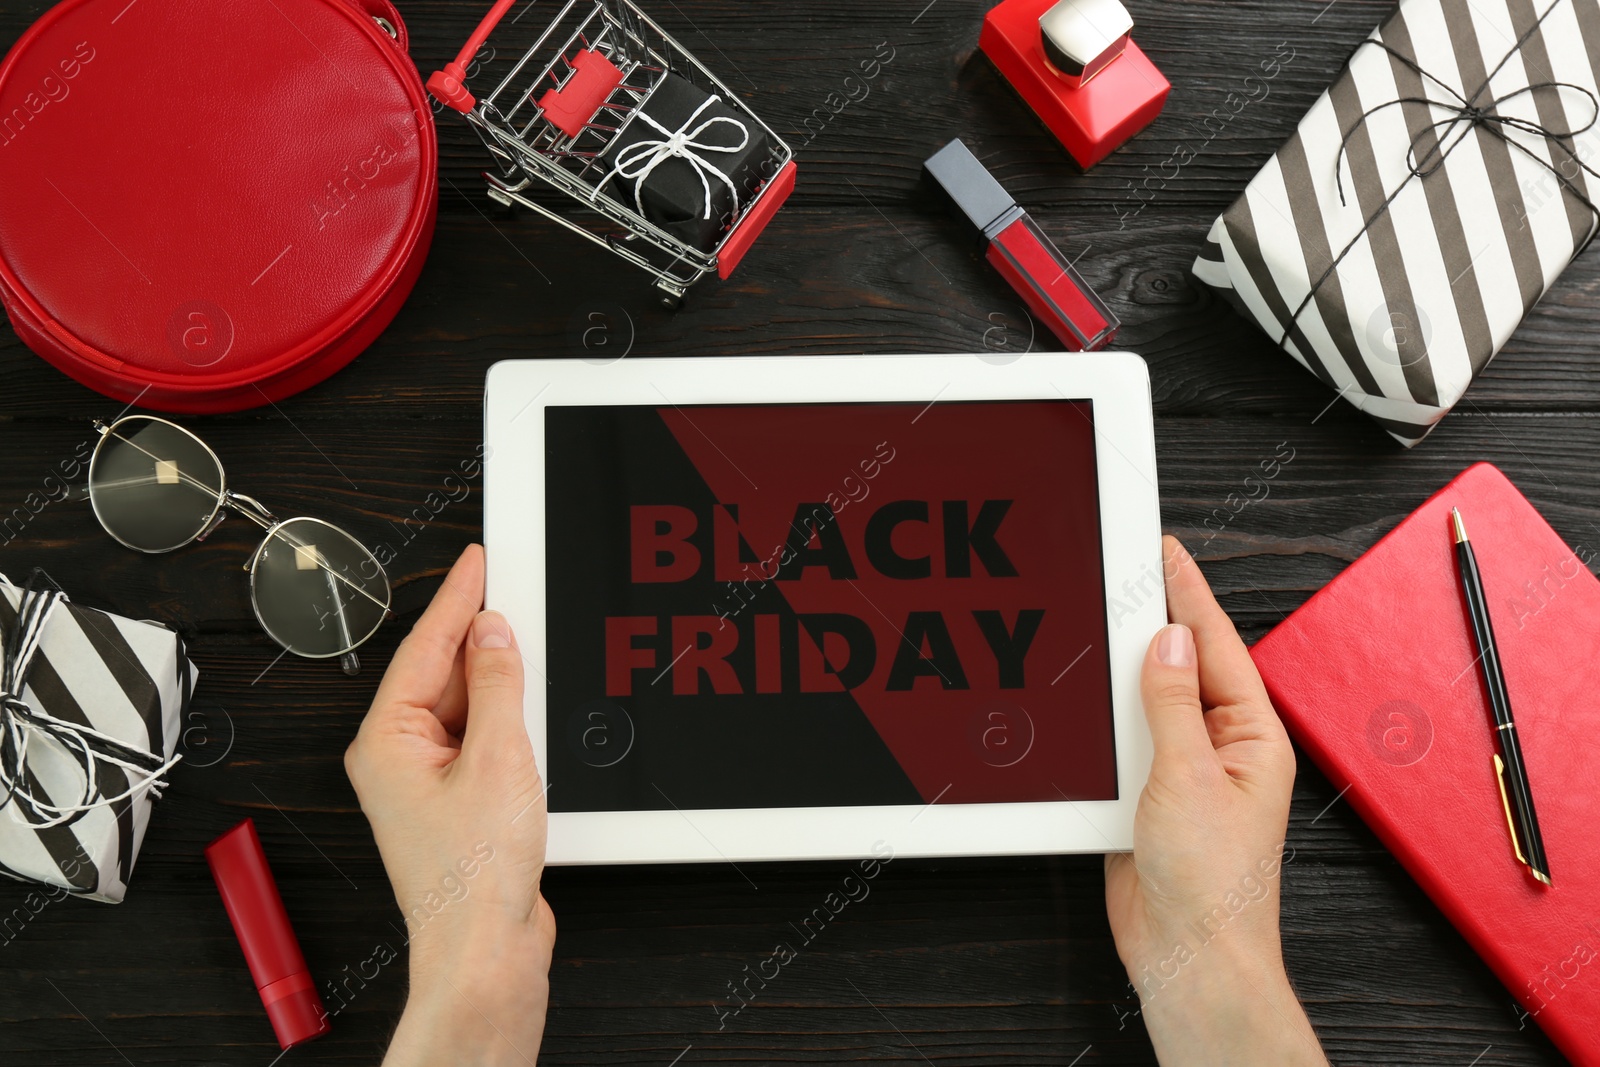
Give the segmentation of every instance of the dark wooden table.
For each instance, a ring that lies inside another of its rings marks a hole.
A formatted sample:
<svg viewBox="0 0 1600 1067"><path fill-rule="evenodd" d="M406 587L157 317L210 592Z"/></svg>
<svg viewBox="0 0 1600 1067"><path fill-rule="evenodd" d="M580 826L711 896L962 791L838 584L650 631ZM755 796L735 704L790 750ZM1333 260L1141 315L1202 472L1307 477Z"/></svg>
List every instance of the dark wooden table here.
<svg viewBox="0 0 1600 1067"><path fill-rule="evenodd" d="M51 503L0 551L0 569L17 577L42 564L85 603L187 627L203 677L188 754L156 812L125 904L62 901L7 929L0 947L0 1064L261 1065L278 1051L201 855L203 844L244 815L255 816L314 975L352 990L329 1037L288 1055L283 1063L376 1064L404 1000L404 962L366 973L380 946L400 947L399 913L341 763L383 666L461 548L480 535L479 491L436 512L426 501L479 442L483 372L497 359L583 354L575 324L608 307L633 355L965 351L1027 343L1028 324L1015 297L917 183L920 161L954 135L964 136L1123 316L1122 345L1146 356L1154 383L1164 522L1193 546L1224 605L1253 640L1324 584L1444 481L1479 458L1499 463L1571 543L1594 544L1600 512L1600 367L1583 339L1600 325L1600 258L1574 264L1432 438L1408 453L1332 395L1185 273L1209 225L1295 125L1357 43L1393 6L1386 0L1133 0L1138 40L1175 85L1164 115L1145 134L1084 175L974 50L984 4L967 0L658 0L645 6L798 145L800 187L731 282L703 284L676 315L658 310L641 275L535 217L504 217L481 197L482 150L459 121L441 120L442 204L434 250L413 296L387 333L345 372L276 408L187 421L219 451L235 481L283 513L321 514L393 549L398 617L362 652L369 670L350 680L327 664L284 658L254 624L238 565L254 542L247 523L228 523L206 544L152 559L118 548L79 503ZM896 863L748 1009L719 1032L714 1004L844 873L840 863L761 866L754 888L727 865L550 871L545 888L561 923L544 1063L618 1065L918 1062L959 1065L1151 1064L1155 1061L1105 920L1100 857ZM1545 1065L1564 1061L1534 1026L1521 1026L1511 997L1315 768L1302 758L1283 882L1283 932L1289 970L1334 1064ZM19 505L116 405L70 382L0 332L0 515ZM487 3L411 0L403 4L421 70L434 70L465 38ZM1295 456L1261 499L1209 539L1195 530L1284 442ZM866 95L833 114L850 74L886 41L895 54ZM0 40L13 41L46 5L0 2ZM1264 58L1293 52L1275 79L1244 81ZM26 886L0 883L0 919L24 904Z"/></svg>

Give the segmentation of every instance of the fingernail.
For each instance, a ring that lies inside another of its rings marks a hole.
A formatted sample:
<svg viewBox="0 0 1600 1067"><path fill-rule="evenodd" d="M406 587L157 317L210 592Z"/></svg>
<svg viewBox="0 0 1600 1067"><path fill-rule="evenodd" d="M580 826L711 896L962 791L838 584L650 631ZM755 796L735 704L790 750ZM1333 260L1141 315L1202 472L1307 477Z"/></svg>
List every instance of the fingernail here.
<svg viewBox="0 0 1600 1067"><path fill-rule="evenodd" d="M1170 667L1185 668L1193 666L1195 661L1195 648L1192 633L1188 627L1182 624L1170 624L1159 633L1157 645L1157 656L1162 663Z"/></svg>
<svg viewBox="0 0 1600 1067"><path fill-rule="evenodd" d="M480 649L501 649L510 647L509 626L501 614L494 611L484 611L477 616L472 627L472 635L474 646Z"/></svg>

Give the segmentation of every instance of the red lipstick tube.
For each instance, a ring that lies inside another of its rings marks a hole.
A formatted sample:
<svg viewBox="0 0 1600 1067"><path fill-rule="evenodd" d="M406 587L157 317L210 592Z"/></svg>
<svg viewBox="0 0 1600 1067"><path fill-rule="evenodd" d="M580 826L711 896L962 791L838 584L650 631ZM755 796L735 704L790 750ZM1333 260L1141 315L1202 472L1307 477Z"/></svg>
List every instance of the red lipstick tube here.
<svg viewBox="0 0 1600 1067"><path fill-rule="evenodd" d="M1041 319L1069 351L1096 350L1109 343L1121 323L1032 219L981 164L960 139L952 141L924 163L924 172L940 187L981 234L986 247L986 258L1006 278L1034 315Z"/></svg>
<svg viewBox="0 0 1600 1067"><path fill-rule="evenodd" d="M209 844L204 853L280 1046L284 1051L327 1033L331 1027L283 905L252 820L247 818Z"/></svg>

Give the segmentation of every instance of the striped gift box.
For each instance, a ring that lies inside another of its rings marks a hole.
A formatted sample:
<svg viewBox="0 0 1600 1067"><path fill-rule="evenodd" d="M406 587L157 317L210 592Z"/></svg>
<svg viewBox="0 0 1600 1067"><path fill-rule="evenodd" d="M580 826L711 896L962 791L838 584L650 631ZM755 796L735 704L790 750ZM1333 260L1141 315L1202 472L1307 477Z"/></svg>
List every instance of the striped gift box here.
<svg viewBox="0 0 1600 1067"><path fill-rule="evenodd" d="M1317 376L1409 447L1422 439L1456 402L1596 229L1600 186L1596 72L1600 67L1600 0L1403 0L1395 14L1356 49L1345 69L1233 205L1214 224L1193 270Z"/></svg>
<svg viewBox="0 0 1600 1067"><path fill-rule="evenodd" d="M181 717L197 676L177 634L156 623L136 621L62 601L47 618L20 697L30 708L71 724L86 725L134 749L171 761L179 743ZM121 902L152 812L152 791L145 787L124 800L90 810L59 826L32 826L13 799L0 814L0 873L100 901ZM31 793L60 806L82 799L85 775L80 761L62 747L34 735L28 746L25 772ZM0 575L0 632L6 641L16 640L23 591ZM98 788L103 796L115 796L129 790L129 774L116 766L98 766Z"/></svg>

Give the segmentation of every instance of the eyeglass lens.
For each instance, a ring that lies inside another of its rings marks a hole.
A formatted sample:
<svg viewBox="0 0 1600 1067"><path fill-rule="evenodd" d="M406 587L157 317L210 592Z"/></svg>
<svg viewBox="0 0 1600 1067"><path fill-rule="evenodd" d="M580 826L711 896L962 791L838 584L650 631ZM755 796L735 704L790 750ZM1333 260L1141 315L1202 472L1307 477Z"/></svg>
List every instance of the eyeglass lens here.
<svg viewBox="0 0 1600 1067"><path fill-rule="evenodd" d="M166 552L186 544L201 534L221 504L223 474L218 462L204 444L183 429L147 417L130 417L113 424L99 444L90 465L89 480L91 503L100 522L118 541L145 552Z"/></svg>
<svg viewBox="0 0 1600 1067"><path fill-rule="evenodd" d="M256 556L251 574L252 593L258 618L269 634L291 652L307 657L329 657L345 653L368 639L385 618L391 600L387 577L377 559L355 539L338 528L312 518L294 518L281 523L270 532Z"/></svg>

